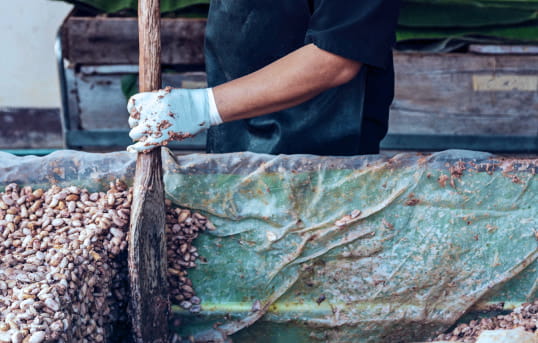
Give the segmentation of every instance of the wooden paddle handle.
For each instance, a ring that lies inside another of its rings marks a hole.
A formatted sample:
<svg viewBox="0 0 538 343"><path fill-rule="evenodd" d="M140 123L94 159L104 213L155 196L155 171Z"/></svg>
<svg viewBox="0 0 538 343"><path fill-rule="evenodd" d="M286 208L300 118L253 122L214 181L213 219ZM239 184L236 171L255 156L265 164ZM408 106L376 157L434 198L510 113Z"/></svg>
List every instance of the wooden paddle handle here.
<svg viewBox="0 0 538 343"><path fill-rule="evenodd" d="M131 213L129 240L129 253L128 257L130 280L130 310L134 342L140 342L168 343L168 323L170 308L168 293L165 226L164 188L161 155L161 148L157 148L148 153L139 153L137 159ZM160 7L159 0L139 0L138 14L139 18L139 42L140 46L139 75L140 92L152 91L161 88L161 76Z"/></svg>
<svg viewBox="0 0 538 343"><path fill-rule="evenodd" d="M140 0L138 9L139 47L139 82L140 92L147 92L157 90L162 87L161 80L161 57L160 0Z"/></svg>

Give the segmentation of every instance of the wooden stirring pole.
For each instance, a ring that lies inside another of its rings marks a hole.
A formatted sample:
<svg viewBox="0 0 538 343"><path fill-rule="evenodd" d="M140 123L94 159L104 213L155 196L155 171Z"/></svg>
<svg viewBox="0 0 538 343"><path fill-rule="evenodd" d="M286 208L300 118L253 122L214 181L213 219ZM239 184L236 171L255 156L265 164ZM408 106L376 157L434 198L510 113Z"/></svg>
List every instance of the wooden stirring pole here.
<svg viewBox="0 0 538 343"><path fill-rule="evenodd" d="M138 343L144 342L163 343L168 342L168 320L170 309L168 294L165 224L164 188L161 155L161 148L157 148L148 153L139 153L137 159L134 186L133 200L131 211L128 260L129 264L130 288L130 309L134 340ZM139 84L141 92L153 91L161 88L161 75L160 8L159 0L139 0L138 17L140 53L139 68Z"/></svg>

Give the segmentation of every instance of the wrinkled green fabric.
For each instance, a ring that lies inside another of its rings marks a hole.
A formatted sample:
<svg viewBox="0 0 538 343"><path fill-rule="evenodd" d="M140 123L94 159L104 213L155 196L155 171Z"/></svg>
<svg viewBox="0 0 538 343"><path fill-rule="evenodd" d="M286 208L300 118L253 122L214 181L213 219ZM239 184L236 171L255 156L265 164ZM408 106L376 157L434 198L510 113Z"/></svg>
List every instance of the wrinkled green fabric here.
<svg viewBox="0 0 538 343"><path fill-rule="evenodd" d="M537 162L500 161L487 154L461 151L450 151L430 156L403 154L390 159L377 156L342 158L303 156L275 156L250 154L191 156L166 160L165 184L168 195L179 205L207 213L218 229L212 236L206 235L198 242L199 251L210 261L189 273L203 301L203 318L184 316L189 324L181 328L182 333L206 338L214 322L220 322L219 331L231 334L255 322L269 309L262 322L306 328L301 341L360 342L393 342L427 338L433 332L447 328L480 299L489 296L488 291L527 270L518 301L526 301L536 297L536 262L538 247L534 232L538 227L536 195L538 191L536 180ZM335 222L356 210L362 211L349 225L338 227ZM250 311L257 300L262 304L262 311ZM267 341L280 341L274 333ZM226 313L234 320L224 320ZM249 337L244 332L237 337Z"/></svg>
<svg viewBox="0 0 538 343"><path fill-rule="evenodd" d="M450 326L477 303L501 301L516 303L536 299L538 270L538 205L536 198L538 191L538 160L501 159L485 153L462 151L448 151L430 155L407 153L393 157L375 156L350 157L276 156L245 153L214 155L188 155L176 159L165 150L163 154L166 192L173 203L205 213L217 227L216 231L201 236L195 243L207 262L188 272L197 293L202 299L202 312L196 315L174 308L183 325L174 329L186 336L191 335L199 341L224 341L228 334L236 342L407 342L424 339ZM2 186L12 181L25 185L76 184L97 190L118 176L130 183L134 169L134 156L126 153L100 154L61 151L46 157L18 157L0 153L0 178ZM345 225L337 227L336 222L350 214L358 215Z"/></svg>

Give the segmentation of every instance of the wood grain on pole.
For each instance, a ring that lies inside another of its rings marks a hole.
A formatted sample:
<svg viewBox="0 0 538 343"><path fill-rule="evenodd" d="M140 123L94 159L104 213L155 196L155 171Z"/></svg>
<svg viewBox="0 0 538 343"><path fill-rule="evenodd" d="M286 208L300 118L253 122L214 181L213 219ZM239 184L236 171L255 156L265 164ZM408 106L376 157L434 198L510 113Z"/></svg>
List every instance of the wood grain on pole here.
<svg viewBox="0 0 538 343"><path fill-rule="evenodd" d="M129 240L129 264L131 304L130 308L133 331L133 338L135 342L144 342L163 343L168 342L168 320L170 309L166 271L165 211L164 198L164 190L161 155L161 149L157 148L148 153L138 154L136 168ZM160 49L160 15L159 0L139 0L140 81L140 91L151 91L161 88Z"/></svg>

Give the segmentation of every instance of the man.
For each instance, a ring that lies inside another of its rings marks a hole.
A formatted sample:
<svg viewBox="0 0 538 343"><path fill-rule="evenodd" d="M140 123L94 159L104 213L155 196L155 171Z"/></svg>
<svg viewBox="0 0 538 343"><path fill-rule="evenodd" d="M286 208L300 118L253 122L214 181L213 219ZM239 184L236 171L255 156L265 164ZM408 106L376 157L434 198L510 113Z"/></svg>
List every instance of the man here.
<svg viewBox="0 0 538 343"><path fill-rule="evenodd" d="M398 0L212 0L210 8L206 32L206 62L209 88L197 90L167 89L156 92L136 94L129 102L131 137L139 142L130 147L130 151L144 151L172 140L193 136L209 128L207 152L218 153L244 151L277 154L353 155L379 153L379 143L387 131L389 107L393 99L394 83L392 54L399 4Z"/></svg>

